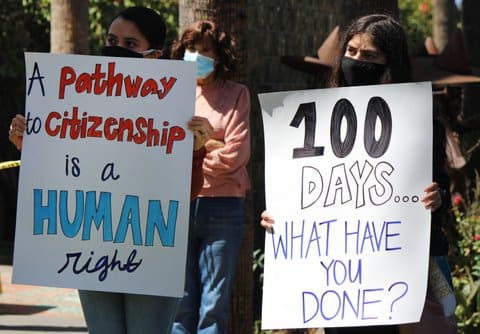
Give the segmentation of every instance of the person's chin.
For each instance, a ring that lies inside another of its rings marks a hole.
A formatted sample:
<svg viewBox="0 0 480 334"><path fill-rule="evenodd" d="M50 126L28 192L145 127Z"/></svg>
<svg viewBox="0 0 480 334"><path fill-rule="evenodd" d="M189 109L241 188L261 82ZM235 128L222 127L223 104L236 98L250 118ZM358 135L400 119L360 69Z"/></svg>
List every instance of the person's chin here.
<svg viewBox="0 0 480 334"><path fill-rule="evenodd" d="M211 73L210 75L204 78L197 78L197 85L199 85L199 86L208 84L214 81L214 73Z"/></svg>

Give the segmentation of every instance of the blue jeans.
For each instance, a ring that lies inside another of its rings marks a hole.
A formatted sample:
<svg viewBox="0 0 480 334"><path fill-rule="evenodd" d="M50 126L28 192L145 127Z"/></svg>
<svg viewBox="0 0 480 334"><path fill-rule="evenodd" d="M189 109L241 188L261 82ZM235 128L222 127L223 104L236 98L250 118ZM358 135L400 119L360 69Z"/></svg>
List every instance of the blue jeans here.
<svg viewBox="0 0 480 334"><path fill-rule="evenodd" d="M95 291L79 290L79 295L88 330L90 334L150 334L154 333L165 334L170 333L171 329L180 300L179 298L132 294L105 292Z"/></svg>
<svg viewBox="0 0 480 334"><path fill-rule="evenodd" d="M172 333L227 334L228 307L231 294L239 250L243 233L245 219L244 198L218 198L199 198L193 201L191 206L185 288L185 292L178 311L173 328Z"/></svg>

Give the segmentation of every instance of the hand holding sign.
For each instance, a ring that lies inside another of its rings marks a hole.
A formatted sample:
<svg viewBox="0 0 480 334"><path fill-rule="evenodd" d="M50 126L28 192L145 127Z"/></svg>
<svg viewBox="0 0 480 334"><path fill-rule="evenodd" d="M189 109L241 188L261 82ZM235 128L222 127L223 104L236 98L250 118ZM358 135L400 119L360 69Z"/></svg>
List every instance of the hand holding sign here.
<svg viewBox="0 0 480 334"><path fill-rule="evenodd" d="M11 122L9 133L9 140L16 146L18 150L21 150L23 141L23 135L25 131L26 127L26 121L24 116L19 114L18 114L16 115L15 115Z"/></svg>

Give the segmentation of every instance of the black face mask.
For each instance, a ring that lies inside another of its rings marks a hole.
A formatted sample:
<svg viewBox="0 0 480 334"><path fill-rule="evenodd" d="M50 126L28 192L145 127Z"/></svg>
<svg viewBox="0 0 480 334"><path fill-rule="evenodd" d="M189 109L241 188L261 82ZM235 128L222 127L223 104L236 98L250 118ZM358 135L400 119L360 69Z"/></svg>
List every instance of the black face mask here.
<svg viewBox="0 0 480 334"><path fill-rule="evenodd" d="M143 58L143 54L118 46L107 46L103 48L101 52L102 56L118 57L139 58Z"/></svg>
<svg viewBox="0 0 480 334"><path fill-rule="evenodd" d="M370 85L379 84L381 78L385 72L387 67L386 65L362 61L357 60L347 57L343 57L342 60L341 67L343 78L343 84L347 86Z"/></svg>

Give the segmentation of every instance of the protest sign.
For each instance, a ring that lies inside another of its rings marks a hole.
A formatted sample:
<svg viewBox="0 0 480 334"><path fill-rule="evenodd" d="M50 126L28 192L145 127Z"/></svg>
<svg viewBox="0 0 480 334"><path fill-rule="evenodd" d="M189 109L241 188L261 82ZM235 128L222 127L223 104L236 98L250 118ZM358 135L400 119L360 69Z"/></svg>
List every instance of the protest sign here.
<svg viewBox="0 0 480 334"><path fill-rule="evenodd" d="M312 90L260 94L265 140L265 166L266 208L275 221L273 234L266 233L262 321L262 328L305 328L397 324L419 320L425 299L429 251L430 213L420 202L425 187L432 182L432 95L430 83L415 83Z"/></svg>
<svg viewBox="0 0 480 334"><path fill-rule="evenodd" d="M186 62L151 59L135 59L35 53L26 53L26 112L27 127L23 143L19 185L13 276L14 283L181 297L183 293L190 196L193 136L187 127L187 121L194 115L195 83L195 64Z"/></svg>

